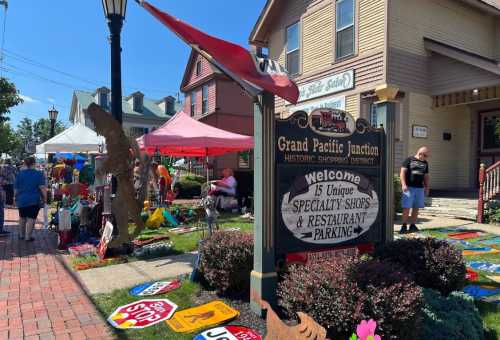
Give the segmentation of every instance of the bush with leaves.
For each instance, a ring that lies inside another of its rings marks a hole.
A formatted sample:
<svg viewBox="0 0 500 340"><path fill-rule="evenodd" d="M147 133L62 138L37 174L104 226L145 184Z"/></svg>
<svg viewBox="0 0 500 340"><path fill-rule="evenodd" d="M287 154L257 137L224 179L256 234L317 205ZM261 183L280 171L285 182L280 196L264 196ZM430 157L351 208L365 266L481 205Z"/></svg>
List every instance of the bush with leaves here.
<svg viewBox="0 0 500 340"><path fill-rule="evenodd" d="M445 295L463 289L466 283L465 279L466 269L464 260L459 249L443 240L439 240L434 238L426 238L424 239L402 239L389 243L378 248L375 252L375 258L382 260L386 260L398 264L414 277L416 283L420 286L437 290Z"/></svg>
<svg viewBox="0 0 500 340"><path fill-rule="evenodd" d="M483 332L482 321L474 302L473 298L462 292L453 292L446 297L444 297L437 291L430 289L424 289L424 293L425 305L423 309L423 325L419 339L425 340L429 339L438 340L461 339L474 340L483 340L484 336Z"/></svg>
<svg viewBox="0 0 500 340"><path fill-rule="evenodd" d="M253 267L253 238L252 234L236 231L221 231L214 234L202 242L200 249L201 258L200 265L200 271L208 284L217 290L220 294L249 292L250 278L250 273Z"/></svg>
<svg viewBox="0 0 500 340"><path fill-rule="evenodd" d="M184 178L175 184L174 190L178 191L177 198L180 198L189 199L196 196L200 196L201 192L201 185L198 181L190 180Z"/></svg>
<svg viewBox="0 0 500 340"><path fill-rule="evenodd" d="M391 263L386 263L372 260L368 261L363 261L357 258L348 256L338 256L332 260L314 262L306 265L292 265L279 284L277 294L279 298L279 303L288 317L295 318L298 311L305 312L326 329L331 338L347 338L361 320L372 318L378 323L378 333L385 339L414 339L418 331L420 320L420 311L422 304L422 295L421 290L401 268Z"/></svg>

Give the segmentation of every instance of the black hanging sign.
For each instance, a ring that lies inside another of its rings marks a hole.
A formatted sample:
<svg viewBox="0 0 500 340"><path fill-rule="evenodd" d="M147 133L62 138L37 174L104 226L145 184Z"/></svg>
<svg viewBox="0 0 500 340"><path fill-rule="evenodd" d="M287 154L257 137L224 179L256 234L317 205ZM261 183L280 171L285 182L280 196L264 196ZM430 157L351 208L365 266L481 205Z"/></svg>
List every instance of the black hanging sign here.
<svg viewBox="0 0 500 340"><path fill-rule="evenodd" d="M381 242L385 217L383 213L384 183L384 160L383 154L384 133L382 129L374 129L363 119L354 120L350 114L344 111L335 109L316 109L309 116L303 111L298 111L288 118L276 121L277 197L277 223L276 252L279 259L293 252L311 251L331 249L337 246L356 245L362 243Z"/></svg>

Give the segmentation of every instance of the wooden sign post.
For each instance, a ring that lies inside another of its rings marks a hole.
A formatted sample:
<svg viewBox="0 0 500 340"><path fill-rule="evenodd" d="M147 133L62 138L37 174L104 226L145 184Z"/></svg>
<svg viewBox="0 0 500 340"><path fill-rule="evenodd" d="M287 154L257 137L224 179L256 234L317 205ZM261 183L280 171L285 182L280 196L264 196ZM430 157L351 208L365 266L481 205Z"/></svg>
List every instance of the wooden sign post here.
<svg viewBox="0 0 500 340"><path fill-rule="evenodd" d="M392 241L394 209L393 198L394 140L394 103L382 95L392 94L387 87L379 90L381 101L376 104L383 117L382 127L374 128L365 120L360 118L356 120L346 111L334 109L317 109L309 114L304 111L297 111L284 120L274 118L274 97L266 92L260 96L254 111L255 149L254 200L255 211L254 234L254 268L251 274L251 308L259 315L263 315L262 300L268 301L273 306L276 302L277 272L284 267L288 258L304 254L306 259L327 258L351 250L358 253L364 249L373 249L373 245Z"/></svg>

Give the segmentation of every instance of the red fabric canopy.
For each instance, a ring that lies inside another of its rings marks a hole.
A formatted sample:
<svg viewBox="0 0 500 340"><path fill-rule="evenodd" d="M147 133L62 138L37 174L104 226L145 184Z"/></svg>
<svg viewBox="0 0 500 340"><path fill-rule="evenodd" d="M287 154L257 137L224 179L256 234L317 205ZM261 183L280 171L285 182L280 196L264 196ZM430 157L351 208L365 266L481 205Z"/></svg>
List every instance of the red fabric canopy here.
<svg viewBox="0 0 500 340"><path fill-rule="evenodd" d="M145 150L149 154L153 154L157 149L164 155L193 157L210 156L216 156L231 152L235 152L253 149L254 145L254 141L252 136L247 136L229 132L200 122L190 117L182 111L175 115L168 121L158 129L142 136L137 141L141 150Z"/></svg>
<svg viewBox="0 0 500 340"><path fill-rule="evenodd" d="M194 49L203 55L210 62L219 68L231 78L247 89L246 81L259 89L264 89L294 104L298 102L299 92L297 85L289 78L287 74L273 67L267 71L259 70L254 59L248 50L238 45L209 35L182 21L166 13L159 10L145 1L139 1L143 7Z"/></svg>

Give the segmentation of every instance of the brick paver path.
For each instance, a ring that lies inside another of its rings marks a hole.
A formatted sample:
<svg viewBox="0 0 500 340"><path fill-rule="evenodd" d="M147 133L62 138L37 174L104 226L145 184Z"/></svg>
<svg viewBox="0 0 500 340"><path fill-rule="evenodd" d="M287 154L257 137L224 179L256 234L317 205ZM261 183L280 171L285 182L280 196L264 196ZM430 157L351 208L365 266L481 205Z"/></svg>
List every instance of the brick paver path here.
<svg viewBox="0 0 500 340"><path fill-rule="evenodd" d="M80 286L56 257L56 237L55 233L42 230L39 224L34 232L35 242L18 241L17 210L11 209L6 209L6 229L12 232L8 237L0 237L0 339L112 339L110 330Z"/></svg>

